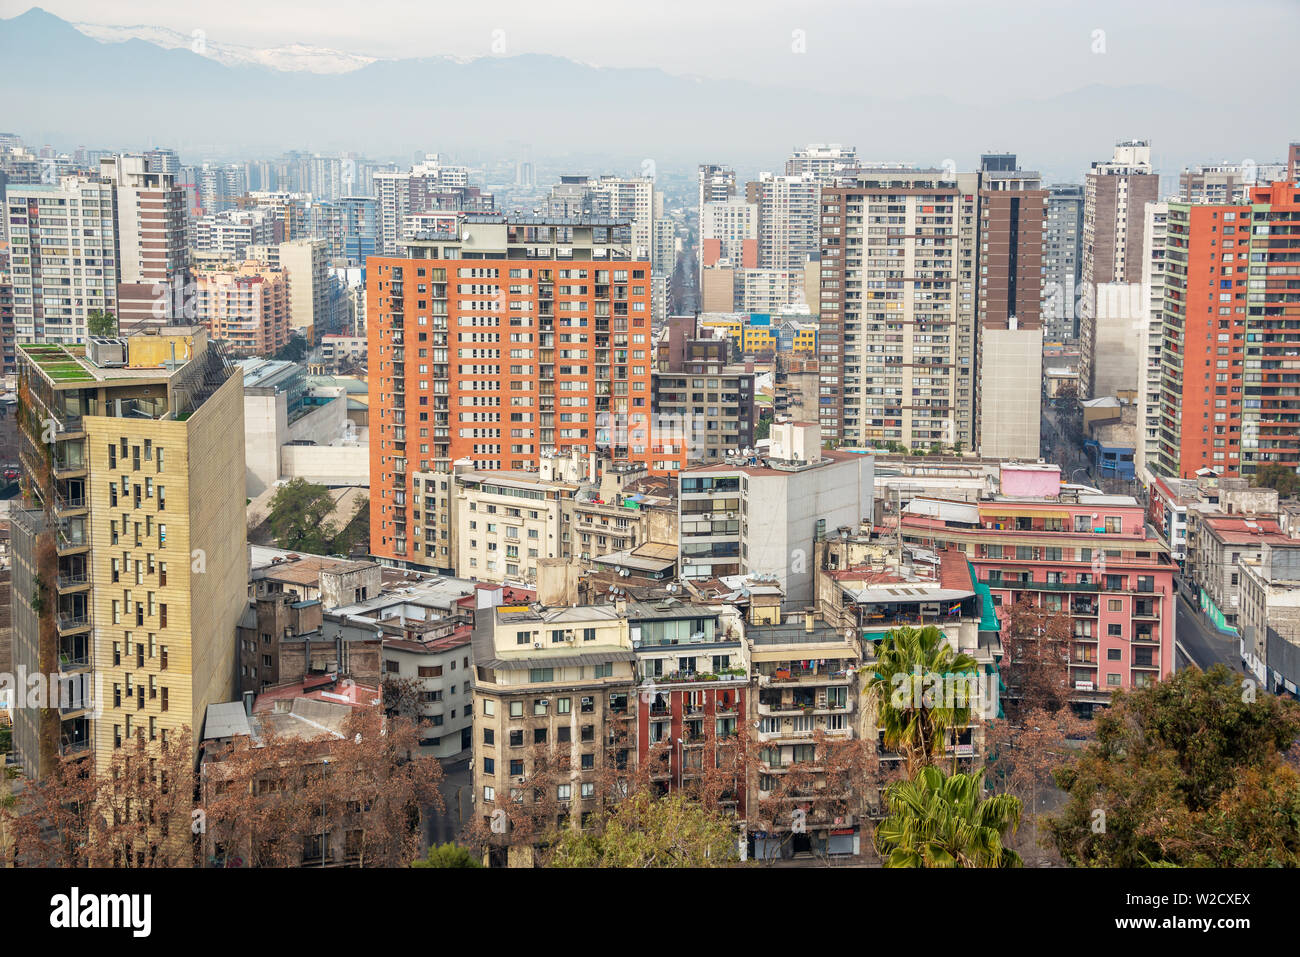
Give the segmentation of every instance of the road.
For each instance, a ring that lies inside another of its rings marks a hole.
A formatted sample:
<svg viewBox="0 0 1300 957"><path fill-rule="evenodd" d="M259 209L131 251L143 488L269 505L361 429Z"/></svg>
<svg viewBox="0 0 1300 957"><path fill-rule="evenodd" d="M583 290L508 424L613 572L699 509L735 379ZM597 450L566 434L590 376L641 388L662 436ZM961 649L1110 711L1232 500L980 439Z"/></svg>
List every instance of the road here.
<svg viewBox="0 0 1300 957"><path fill-rule="evenodd" d="M1176 671L1192 663L1205 670L1215 663L1222 663L1237 672L1244 673L1236 639L1222 635L1211 625L1207 623L1197 607L1190 602L1180 588L1176 604Z"/></svg>

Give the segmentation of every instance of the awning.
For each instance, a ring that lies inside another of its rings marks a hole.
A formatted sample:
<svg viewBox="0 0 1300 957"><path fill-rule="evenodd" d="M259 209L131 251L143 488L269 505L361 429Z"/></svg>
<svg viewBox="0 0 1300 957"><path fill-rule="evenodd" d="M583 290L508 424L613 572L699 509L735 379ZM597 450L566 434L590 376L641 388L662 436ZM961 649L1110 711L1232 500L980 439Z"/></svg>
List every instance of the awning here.
<svg viewBox="0 0 1300 957"><path fill-rule="evenodd" d="M1045 518L1066 519L1070 518L1070 512L1063 510L1003 508L994 506L980 506L980 512L981 518Z"/></svg>

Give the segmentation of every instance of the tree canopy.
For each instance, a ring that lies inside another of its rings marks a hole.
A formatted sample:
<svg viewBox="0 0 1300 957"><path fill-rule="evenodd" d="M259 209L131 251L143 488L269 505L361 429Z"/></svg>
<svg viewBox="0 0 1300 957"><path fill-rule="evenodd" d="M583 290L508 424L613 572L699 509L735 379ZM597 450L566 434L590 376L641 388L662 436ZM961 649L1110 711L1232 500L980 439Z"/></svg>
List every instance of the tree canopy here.
<svg viewBox="0 0 1300 957"><path fill-rule="evenodd" d="M439 845L433 845L428 849L427 856L423 859L418 859L411 864L412 868L483 868L482 863L471 851L453 842L449 842Z"/></svg>
<svg viewBox="0 0 1300 957"><path fill-rule="evenodd" d="M320 554L348 554L354 545L367 543L369 535L369 501L362 499L352 517L342 529L328 519L335 509L336 503L333 495L326 486L312 483L296 477L279 488L271 501L269 523L272 534L278 547Z"/></svg>
<svg viewBox="0 0 1300 957"><path fill-rule="evenodd" d="M1051 839L1067 862L1077 866L1126 867L1156 865L1193 866L1300 866L1300 775L1286 760L1295 756L1292 744L1300 733L1300 705L1258 692L1253 681L1218 664L1206 673L1192 667L1148 688L1116 693L1109 708L1096 718L1097 738L1072 762L1055 773L1057 783L1070 795L1063 812L1045 821Z"/></svg>
<svg viewBox="0 0 1300 957"><path fill-rule="evenodd" d="M1265 487L1277 490L1281 498L1289 498L1300 494L1300 476L1293 469L1279 463L1268 463L1260 466L1253 478L1253 484L1257 487Z"/></svg>
<svg viewBox="0 0 1300 957"><path fill-rule="evenodd" d="M616 868L715 867L734 863L738 854L738 839L732 823L723 815L709 811L678 793L656 799L643 791L632 796L606 817L602 826L590 832L567 829L560 835L550 863L551 867L612 867Z"/></svg>

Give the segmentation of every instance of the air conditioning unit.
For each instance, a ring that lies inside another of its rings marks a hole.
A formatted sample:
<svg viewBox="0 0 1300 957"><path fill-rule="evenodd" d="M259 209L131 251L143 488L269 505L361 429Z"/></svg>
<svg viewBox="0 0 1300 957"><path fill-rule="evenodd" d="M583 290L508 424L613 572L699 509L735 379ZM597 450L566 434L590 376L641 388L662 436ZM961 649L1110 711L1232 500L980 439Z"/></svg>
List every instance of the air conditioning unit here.
<svg viewBox="0 0 1300 957"><path fill-rule="evenodd" d="M541 649L543 646L542 642L538 641L534 641L532 646L536 649Z"/></svg>

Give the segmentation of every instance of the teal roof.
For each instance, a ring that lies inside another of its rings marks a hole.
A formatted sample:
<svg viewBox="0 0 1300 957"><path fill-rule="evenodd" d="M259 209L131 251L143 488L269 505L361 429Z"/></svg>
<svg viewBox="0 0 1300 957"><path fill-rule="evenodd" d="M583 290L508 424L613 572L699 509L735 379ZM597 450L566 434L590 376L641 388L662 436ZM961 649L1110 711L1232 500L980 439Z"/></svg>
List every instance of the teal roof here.
<svg viewBox="0 0 1300 957"><path fill-rule="evenodd" d="M980 631L1000 632L1000 623L989 585L979 581L974 569L971 567L971 576L976 592L981 598L981 616Z"/></svg>

